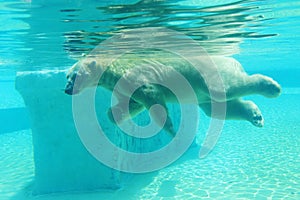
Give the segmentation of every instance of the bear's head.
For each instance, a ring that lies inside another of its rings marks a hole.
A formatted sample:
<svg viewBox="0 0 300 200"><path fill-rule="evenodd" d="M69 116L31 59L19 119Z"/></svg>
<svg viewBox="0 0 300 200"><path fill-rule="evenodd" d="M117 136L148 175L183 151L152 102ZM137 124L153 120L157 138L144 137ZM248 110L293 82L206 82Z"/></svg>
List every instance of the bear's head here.
<svg viewBox="0 0 300 200"><path fill-rule="evenodd" d="M96 86L98 85L99 79L101 76L102 70L100 66L98 66L96 59L92 58L84 58L73 65L67 74L67 83L65 89L65 93L71 95L77 94L79 93L86 88Z"/></svg>

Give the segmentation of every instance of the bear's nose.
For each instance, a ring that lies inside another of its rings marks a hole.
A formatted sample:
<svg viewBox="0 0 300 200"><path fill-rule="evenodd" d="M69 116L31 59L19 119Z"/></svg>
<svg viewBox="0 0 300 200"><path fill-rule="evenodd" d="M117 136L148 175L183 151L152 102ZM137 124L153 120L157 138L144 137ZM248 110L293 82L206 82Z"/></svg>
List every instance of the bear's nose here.
<svg viewBox="0 0 300 200"><path fill-rule="evenodd" d="M73 94L73 88L72 83L68 82L65 88L65 93L71 95Z"/></svg>

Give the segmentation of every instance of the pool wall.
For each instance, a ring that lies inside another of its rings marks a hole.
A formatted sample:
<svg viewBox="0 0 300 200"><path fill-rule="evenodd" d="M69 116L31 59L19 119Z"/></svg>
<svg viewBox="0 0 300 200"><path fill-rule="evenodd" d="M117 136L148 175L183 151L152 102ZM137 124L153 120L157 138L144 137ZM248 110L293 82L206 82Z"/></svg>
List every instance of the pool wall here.
<svg viewBox="0 0 300 200"><path fill-rule="evenodd" d="M11 72L9 73L1 72L0 79L0 119L1 123L0 130L0 134L3 134L21 130L30 129L29 116L28 111L24 104L23 100L21 96L15 89L15 73Z"/></svg>
<svg viewBox="0 0 300 200"><path fill-rule="evenodd" d="M1 123L4 124L0 126L0 134L7 133L15 131L28 129L30 128L29 117L27 109L23 107L18 107L14 108L0 109L0 116L4 116L2 117L1 118Z"/></svg>

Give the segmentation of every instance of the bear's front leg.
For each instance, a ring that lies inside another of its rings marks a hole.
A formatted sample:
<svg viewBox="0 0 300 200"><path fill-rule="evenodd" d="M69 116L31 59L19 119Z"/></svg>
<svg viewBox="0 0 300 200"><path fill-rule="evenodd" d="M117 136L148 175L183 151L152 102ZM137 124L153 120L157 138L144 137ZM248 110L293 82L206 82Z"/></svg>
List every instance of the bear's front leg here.
<svg viewBox="0 0 300 200"><path fill-rule="evenodd" d="M141 104L131 99L130 98L129 104L121 99L119 99L119 103L108 110L107 113L108 117L112 123L117 124L119 124L126 120L127 120L134 117L144 110L144 106ZM127 110L129 107L129 112L126 112L126 108Z"/></svg>
<svg viewBox="0 0 300 200"><path fill-rule="evenodd" d="M163 92L161 92L157 86L153 84L148 84L141 87L137 90L135 92L132 98L136 101L144 105L144 106L149 112L151 117L158 126L163 128L166 131L173 137L177 134L176 133L173 127L173 124L169 115L168 109L165 102L165 97Z"/></svg>

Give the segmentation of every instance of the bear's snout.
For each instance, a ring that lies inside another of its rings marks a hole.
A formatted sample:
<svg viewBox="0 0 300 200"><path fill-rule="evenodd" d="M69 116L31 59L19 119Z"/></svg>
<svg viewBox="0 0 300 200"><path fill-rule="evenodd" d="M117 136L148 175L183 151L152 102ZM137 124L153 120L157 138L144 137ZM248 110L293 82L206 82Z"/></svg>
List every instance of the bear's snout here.
<svg viewBox="0 0 300 200"><path fill-rule="evenodd" d="M72 73L72 74L67 76L68 80L68 81L65 88L65 93L71 95L77 94L78 92L79 91L75 90L74 86L74 82L77 76L77 73Z"/></svg>
<svg viewBox="0 0 300 200"><path fill-rule="evenodd" d="M66 86L65 89L65 93L69 95L74 95L79 93L80 91L78 89L74 88L74 85L72 81L69 81Z"/></svg>
<svg viewBox="0 0 300 200"><path fill-rule="evenodd" d="M65 93L71 95L73 94L73 86L72 82L68 82L65 88Z"/></svg>

